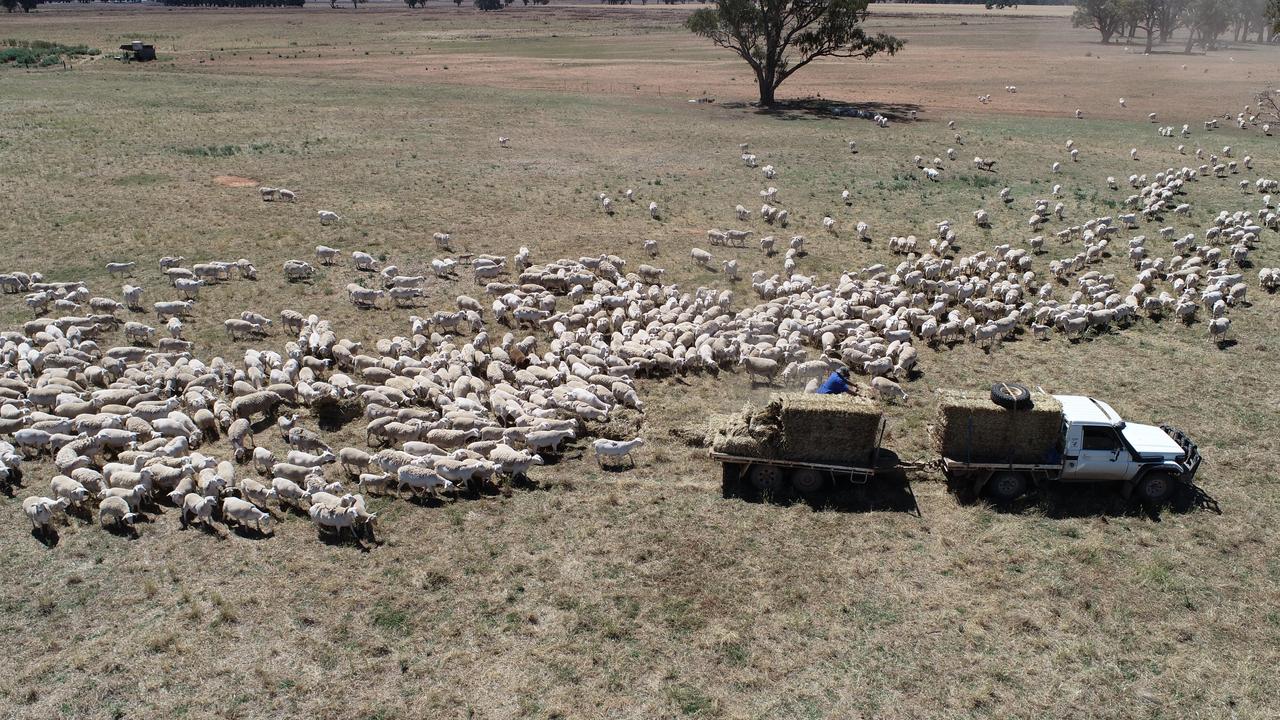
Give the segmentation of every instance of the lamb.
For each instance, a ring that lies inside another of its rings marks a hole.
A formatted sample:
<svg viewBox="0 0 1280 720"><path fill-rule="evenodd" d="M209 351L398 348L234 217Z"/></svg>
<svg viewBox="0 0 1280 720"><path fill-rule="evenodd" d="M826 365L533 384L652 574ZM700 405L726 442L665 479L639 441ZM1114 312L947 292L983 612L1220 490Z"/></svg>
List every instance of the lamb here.
<svg viewBox="0 0 1280 720"><path fill-rule="evenodd" d="M230 340L235 341L238 334L242 339L247 336L258 336L264 334L262 326L256 323L236 318L224 320L224 328L227 330Z"/></svg>
<svg viewBox="0 0 1280 720"><path fill-rule="evenodd" d="M182 500L180 520L180 525L184 528L189 527L192 522L198 521L207 527L211 526L213 509L217 506L217 498L203 496L196 493L186 493Z"/></svg>
<svg viewBox="0 0 1280 720"><path fill-rule="evenodd" d="M336 530L340 536L342 528L348 528L354 533L358 515L357 511L354 507L338 508L333 508L325 505L313 504L309 509L308 513L320 532L328 530Z"/></svg>
<svg viewBox="0 0 1280 720"><path fill-rule="evenodd" d="M342 218L337 213L326 210L321 210L317 213L321 225L327 226L333 222L340 221Z"/></svg>
<svg viewBox="0 0 1280 720"><path fill-rule="evenodd" d="M276 200L277 188L263 186L258 188L261 199L265 202L270 202Z"/></svg>
<svg viewBox="0 0 1280 720"><path fill-rule="evenodd" d="M141 297L144 291L142 287L125 284L122 288L122 294L125 305L130 309L139 309L141 306Z"/></svg>
<svg viewBox="0 0 1280 720"><path fill-rule="evenodd" d="M644 445L643 438L638 438L628 441L618 441L601 438L593 441L593 447L598 466L603 467L602 458L612 458L626 456L632 463L634 468L635 462L631 452Z"/></svg>
<svg viewBox="0 0 1280 720"><path fill-rule="evenodd" d="M334 265L341 252L339 249L334 248L323 245L319 245L315 247L315 252L320 265Z"/></svg>
<svg viewBox="0 0 1280 720"><path fill-rule="evenodd" d="M238 489L242 497L247 500L260 507L265 508L269 500L276 498L274 489L270 488L255 480L248 478L242 478L238 485Z"/></svg>
<svg viewBox="0 0 1280 720"><path fill-rule="evenodd" d="M136 511L142 500L147 494L147 487L143 484L137 484L130 488L120 488L116 487L104 488L99 495L100 498L107 498L114 497L123 499L128 504L130 508Z"/></svg>
<svg viewBox="0 0 1280 720"><path fill-rule="evenodd" d="M907 397L906 393L899 384L881 376L876 376L871 379L870 384L872 389L877 392L880 398L888 403L896 400L906 401Z"/></svg>
<svg viewBox="0 0 1280 720"><path fill-rule="evenodd" d="M712 255L704 250L695 247L691 251L691 256L695 264L705 269L709 269L708 266L713 259Z"/></svg>
<svg viewBox="0 0 1280 720"><path fill-rule="evenodd" d="M940 181L940 173L937 169L931 168L924 168L923 171L926 176L928 180L936 182Z"/></svg>
<svg viewBox="0 0 1280 720"><path fill-rule="evenodd" d="M437 248L441 250L452 252L451 243L451 234L442 232L435 232L432 236Z"/></svg>
<svg viewBox="0 0 1280 720"><path fill-rule="evenodd" d="M72 502L66 498L54 499L46 497L35 496L24 499L22 505L24 512L33 525L33 530L45 535L50 529L53 517L57 513L63 512Z"/></svg>
<svg viewBox="0 0 1280 720"><path fill-rule="evenodd" d="M114 262L106 264L106 269L110 275L114 277L119 276L131 276L136 266L136 262L131 261L129 262Z"/></svg>
<svg viewBox="0 0 1280 720"><path fill-rule="evenodd" d="M658 240L648 239L643 242L643 250L651 259L657 257L659 249Z"/></svg>
<svg viewBox="0 0 1280 720"><path fill-rule="evenodd" d="M294 202L297 196L295 192L284 188L279 188L277 192L280 199L289 202Z"/></svg>
<svg viewBox="0 0 1280 720"><path fill-rule="evenodd" d="M109 497L102 500L99 505L99 521L100 527L106 528L109 524L113 526L130 526L139 520L142 516L132 511L129 505L124 499L117 497Z"/></svg>
<svg viewBox="0 0 1280 720"><path fill-rule="evenodd" d="M1229 317L1216 317L1208 321L1209 332L1212 340L1216 342L1221 343L1225 341L1231 324Z"/></svg>
<svg viewBox="0 0 1280 720"><path fill-rule="evenodd" d="M407 486L412 492L424 491L434 496L438 490L451 491L454 487L453 483L439 476L430 468L414 464L401 465L397 470L397 494L401 494Z"/></svg>
<svg viewBox="0 0 1280 720"><path fill-rule="evenodd" d="M270 390L264 390L251 393L235 398L232 402L232 411L235 417L247 420L256 414L263 413L270 417L274 417L278 406L284 401L280 395Z"/></svg>
<svg viewBox="0 0 1280 720"><path fill-rule="evenodd" d="M783 368L777 361L767 358L744 355L739 358L739 365L743 366L747 371L749 376L756 376L764 378L766 384L771 384Z"/></svg>
<svg viewBox="0 0 1280 720"><path fill-rule="evenodd" d="M304 489L294 482L286 478L274 477L272 480L272 490L282 506L288 503L296 506L302 501L311 502L312 493Z"/></svg>
<svg viewBox="0 0 1280 720"><path fill-rule="evenodd" d="M291 450L287 453L286 460L288 464L317 468L334 462L338 459L332 452L324 452L318 455L305 452L301 450Z"/></svg>
<svg viewBox="0 0 1280 720"><path fill-rule="evenodd" d="M89 496L89 491L79 482L64 475L55 475L52 479L50 485L52 496L57 499L66 499L72 507L80 507Z"/></svg>
<svg viewBox="0 0 1280 720"><path fill-rule="evenodd" d="M656 202L651 201L648 206L648 210L650 215L652 219L656 220L660 219L659 209Z"/></svg>
<svg viewBox="0 0 1280 720"><path fill-rule="evenodd" d="M252 526L260 533L269 532L272 518L270 514L259 509L251 503L234 497L223 498L222 505L223 520L229 525L233 523L242 527Z"/></svg>
<svg viewBox="0 0 1280 720"><path fill-rule="evenodd" d="M498 136L498 142L500 147L505 149L509 149L509 138L505 136Z"/></svg>
<svg viewBox="0 0 1280 720"><path fill-rule="evenodd" d="M835 232L835 223L834 219L829 216L824 216L823 221L822 220L824 229L831 233Z"/></svg>

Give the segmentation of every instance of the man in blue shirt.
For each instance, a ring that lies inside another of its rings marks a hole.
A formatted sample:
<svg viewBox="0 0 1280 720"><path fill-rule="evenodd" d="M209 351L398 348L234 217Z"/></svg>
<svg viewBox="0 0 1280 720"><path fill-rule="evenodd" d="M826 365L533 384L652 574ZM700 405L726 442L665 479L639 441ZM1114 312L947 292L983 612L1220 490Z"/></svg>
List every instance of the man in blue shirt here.
<svg viewBox="0 0 1280 720"><path fill-rule="evenodd" d="M848 380L849 376L849 372L848 368L842 366L832 373L817 390L817 394L839 394L852 393Z"/></svg>

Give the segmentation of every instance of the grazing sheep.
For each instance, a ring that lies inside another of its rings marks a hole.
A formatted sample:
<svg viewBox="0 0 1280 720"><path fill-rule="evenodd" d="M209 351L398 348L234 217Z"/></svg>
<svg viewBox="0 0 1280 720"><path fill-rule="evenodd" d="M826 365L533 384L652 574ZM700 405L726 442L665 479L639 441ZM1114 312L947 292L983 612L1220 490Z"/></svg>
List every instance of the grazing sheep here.
<svg viewBox="0 0 1280 720"><path fill-rule="evenodd" d="M213 511L217 503L217 498L203 496L196 493L188 493L183 497L181 509L180 523L183 528L189 527L192 522L198 521L207 526L211 525Z"/></svg>
<svg viewBox="0 0 1280 720"><path fill-rule="evenodd" d="M54 514L63 512L72 503L68 498L55 499L35 496L24 499L22 503L23 510L33 526L33 530L45 535L49 531Z"/></svg>
<svg viewBox="0 0 1280 720"><path fill-rule="evenodd" d="M898 401L905 401L907 398L907 394L898 383L881 376L876 376L871 379L870 384L872 389L876 391L881 399L887 402Z"/></svg>
<svg viewBox="0 0 1280 720"><path fill-rule="evenodd" d="M98 512L100 527L105 528L109 525L114 526L131 526L143 517L133 511L124 499L117 497L107 497L100 502Z"/></svg>
<svg viewBox="0 0 1280 720"><path fill-rule="evenodd" d="M326 226L334 222L339 221L342 219L337 213L326 210L321 210L317 212L320 224Z"/></svg>
<svg viewBox="0 0 1280 720"><path fill-rule="evenodd" d="M222 512L223 520L229 525L234 524L244 527L251 526L261 533L266 533L270 531L272 517L269 513L262 511L250 502L232 497L227 497L222 500Z"/></svg>

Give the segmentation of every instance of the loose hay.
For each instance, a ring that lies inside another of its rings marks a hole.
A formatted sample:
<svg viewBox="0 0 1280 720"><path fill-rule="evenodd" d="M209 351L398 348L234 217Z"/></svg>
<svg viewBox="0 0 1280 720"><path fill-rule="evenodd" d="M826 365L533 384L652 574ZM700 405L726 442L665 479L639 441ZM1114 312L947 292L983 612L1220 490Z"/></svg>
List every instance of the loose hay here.
<svg viewBox="0 0 1280 720"><path fill-rule="evenodd" d="M1032 392L1033 408L1016 410L1003 408L992 401L988 393L961 391L939 391L938 413L932 434L936 449L944 457L958 461L1024 463L1043 463L1054 453L1062 436L1063 413L1061 404L1050 395L1040 392Z"/></svg>
<svg viewBox="0 0 1280 720"><path fill-rule="evenodd" d="M764 408L745 407L739 415L715 416L710 421L711 446L715 452L756 458L773 458L822 463L862 465L868 461L877 439L881 418L881 409L870 400L845 396L805 394L776 395Z"/></svg>

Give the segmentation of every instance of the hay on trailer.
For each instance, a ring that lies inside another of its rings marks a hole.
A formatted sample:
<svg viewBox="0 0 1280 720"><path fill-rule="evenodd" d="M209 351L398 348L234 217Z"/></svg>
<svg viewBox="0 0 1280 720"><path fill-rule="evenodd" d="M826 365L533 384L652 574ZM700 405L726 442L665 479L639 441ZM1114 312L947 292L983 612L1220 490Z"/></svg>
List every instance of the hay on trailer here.
<svg viewBox="0 0 1280 720"><path fill-rule="evenodd" d="M994 403L987 392L953 391L939 391L937 419L932 432L936 449L943 457L962 462L1044 463L1054 454L1062 437L1063 412L1061 404L1050 395L1040 392L1032 392L1032 407L1028 409L1007 409Z"/></svg>
<svg viewBox="0 0 1280 720"><path fill-rule="evenodd" d="M774 397L767 409L779 417L782 433L779 442L780 456L792 460L824 463L862 465L868 462L877 439L882 415L880 407L871 400L845 395L785 394Z"/></svg>
<svg viewBox="0 0 1280 720"><path fill-rule="evenodd" d="M739 414L711 416L709 426L712 448L715 452L746 457L765 458L777 457L777 442L778 428L776 417L768 414L765 409L757 408L747 404Z"/></svg>
<svg viewBox="0 0 1280 720"><path fill-rule="evenodd" d="M845 396L802 394L777 395L763 408L748 406L739 414L712 417L709 424L712 449L716 452L747 457L772 458L822 463L862 465L868 461L877 439L881 416L880 408L870 400Z"/></svg>

